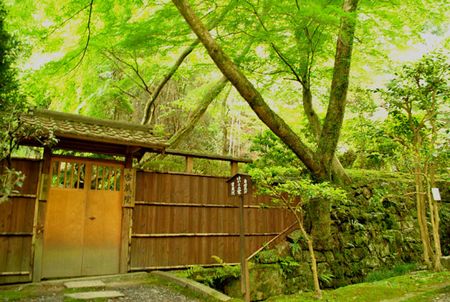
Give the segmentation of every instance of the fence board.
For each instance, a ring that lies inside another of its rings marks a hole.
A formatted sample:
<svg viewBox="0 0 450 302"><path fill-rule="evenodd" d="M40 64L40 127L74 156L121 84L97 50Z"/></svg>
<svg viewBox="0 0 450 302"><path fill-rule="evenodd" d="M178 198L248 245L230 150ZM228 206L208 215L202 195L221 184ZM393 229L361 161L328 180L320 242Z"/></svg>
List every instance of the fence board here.
<svg viewBox="0 0 450 302"><path fill-rule="evenodd" d="M220 177L137 171L136 205L134 209L130 258L131 270L135 270L168 267L180 267L197 264L207 265L216 263L212 256L218 256L227 263L239 263L239 198L228 196L226 178ZM249 255L291 224L293 219L284 209L274 208L265 209L258 207L262 203L269 204L270 199L266 197L247 196L245 202L246 251Z"/></svg>
<svg viewBox="0 0 450 302"><path fill-rule="evenodd" d="M32 268L32 246L33 224L37 189L39 174L40 161L23 159L14 159L12 163L12 167L17 170L22 171L26 177L23 186L18 189L19 193L12 196L7 202L0 204L0 283L24 282L30 281Z"/></svg>

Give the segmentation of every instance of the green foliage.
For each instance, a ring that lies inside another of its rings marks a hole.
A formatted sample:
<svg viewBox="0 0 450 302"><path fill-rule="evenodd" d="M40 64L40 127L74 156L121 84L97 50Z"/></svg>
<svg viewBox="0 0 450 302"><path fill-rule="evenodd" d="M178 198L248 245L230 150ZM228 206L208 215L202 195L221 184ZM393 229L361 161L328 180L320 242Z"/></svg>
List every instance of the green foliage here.
<svg viewBox="0 0 450 302"><path fill-rule="evenodd" d="M293 257L289 256L288 257L284 257L280 259L279 263L281 268L282 268L284 274L287 275L291 274L297 270L300 265L300 263L296 261Z"/></svg>
<svg viewBox="0 0 450 302"><path fill-rule="evenodd" d="M410 152L417 149L428 160L435 161L440 157L448 158L449 149L448 142L448 130L445 126L448 113L448 103L450 92L450 65L448 61L448 57L438 52L425 56L414 64L405 65L395 74L395 78L389 83L383 94L387 102L389 116L386 122L386 134Z"/></svg>
<svg viewBox="0 0 450 302"><path fill-rule="evenodd" d="M18 188L22 187L23 183L25 179L25 175L20 171L19 171L5 167L1 172L0 177L0 204L7 201L9 196L14 193L18 193L17 187Z"/></svg>
<svg viewBox="0 0 450 302"><path fill-rule="evenodd" d="M364 281L367 282L373 282L382 280L398 276L404 275L417 269L418 267L416 263L399 263L401 264L397 264L391 269L386 269L378 270L371 272L366 276Z"/></svg>
<svg viewBox="0 0 450 302"><path fill-rule="evenodd" d="M267 131L253 139L252 150L257 151L259 155L258 159L247 167L248 171L252 178L252 180L257 186L259 194L275 197L271 200L275 203L282 204L282 196L299 197L306 203L313 198L322 198L330 200L346 200L346 192L326 182L316 183L302 174L302 166L298 159L272 132ZM293 203L299 201L290 200Z"/></svg>
<svg viewBox="0 0 450 302"><path fill-rule="evenodd" d="M222 266L214 268L204 268L200 266L194 266L188 269L186 273L188 278L192 279L196 281L204 284L208 286L219 290L223 290L223 287L226 283L228 281L239 278L241 273L240 270L240 266L234 266L223 264L223 262L220 258L219 264ZM212 256L217 258L217 256Z"/></svg>
<svg viewBox="0 0 450 302"><path fill-rule="evenodd" d="M253 138L250 150L257 153L258 157L254 162L248 165L248 169L255 169L267 167L282 167L286 168L283 174L289 174L290 177L299 176L304 166L295 155L274 133L269 130L266 130Z"/></svg>
<svg viewBox="0 0 450 302"><path fill-rule="evenodd" d="M347 200L346 191L336 187L327 182L313 183L310 179L304 178L293 178L291 172L291 168L286 168L278 166L273 167L268 167L260 169L255 168L250 170L249 173L256 184L261 194L274 197L273 202L277 203L281 202L280 198L286 194L292 197L298 197L302 199L306 202L314 198L321 198L331 200Z"/></svg>
<svg viewBox="0 0 450 302"><path fill-rule="evenodd" d="M376 282L356 284L339 288L334 290L327 290L323 292L323 301L344 302L354 300L364 302L397 301L431 302L446 296L450 290L447 284L450 276L449 272L434 273L425 271L399 276ZM266 301L276 302L294 302L298 301L309 302L313 302L317 301L312 292L302 292L292 295L288 295L270 298Z"/></svg>
<svg viewBox="0 0 450 302"><path fill-rule="evenodd" d="M331 284L332 280L336 277L333 274L329 273L323 273L319 275L319 280L324 283L328 285Z"/></svg>

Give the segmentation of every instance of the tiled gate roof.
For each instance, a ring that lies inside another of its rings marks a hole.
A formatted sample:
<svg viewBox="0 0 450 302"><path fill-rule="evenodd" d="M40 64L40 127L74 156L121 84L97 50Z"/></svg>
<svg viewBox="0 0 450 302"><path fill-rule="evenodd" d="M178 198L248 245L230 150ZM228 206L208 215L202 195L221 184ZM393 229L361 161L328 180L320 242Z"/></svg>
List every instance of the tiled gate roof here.
<svg viewBox="0 0 450 302"><path fill-rule="evenodd" d="M46 110L34 110L27 114L22 116L21 119L26 125L35 126L53 131L55 137L60 141L69 140L88 141L94 143L117 145L146 148L157 150L163 150L167 145L163 138L154 136L151 127L135 124L99 119L78 115Z"/></svg>

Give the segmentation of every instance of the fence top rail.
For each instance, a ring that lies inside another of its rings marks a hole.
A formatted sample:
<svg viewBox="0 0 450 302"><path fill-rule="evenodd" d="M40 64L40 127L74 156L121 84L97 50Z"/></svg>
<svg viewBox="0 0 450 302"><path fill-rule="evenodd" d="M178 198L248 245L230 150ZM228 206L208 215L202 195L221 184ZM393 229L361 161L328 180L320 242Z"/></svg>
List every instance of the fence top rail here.
<svg viewBox="0 0 450 302"><path fill-rule="evenodd" d="M137 172L154 174L158 174L175 175L185 176L202 177L211 178L222 179L225 181L229 179L229 176L208 175L204 174L199 174L186 172L166 171L157 171L145 169L139 169L138 167Z"/></svg>
<svg viewBox="0 0 450 302"><path fill-rule="evenodd" d="M248 158L240 157L235 157L231 156L214 154L210 153L194 152L187 151L174 149L165 149L162 153L169 155L181 156L205 159L224 161L243 163L253 163L252 159Z"/></svg>

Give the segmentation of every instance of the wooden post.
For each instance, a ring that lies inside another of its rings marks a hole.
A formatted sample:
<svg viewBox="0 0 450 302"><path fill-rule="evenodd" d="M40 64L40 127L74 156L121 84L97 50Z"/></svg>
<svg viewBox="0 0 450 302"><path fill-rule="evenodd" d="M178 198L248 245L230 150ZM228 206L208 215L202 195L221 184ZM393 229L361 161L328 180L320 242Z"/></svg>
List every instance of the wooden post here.
<svg viewBox="0 0 450 302"><path fill-rule="evenodd" d="M129 154L126 154L125 161L125 168L130 168L128 169L132 168L133 164L133 157L131 153L127 153Z"/></svg>
<svg viewBox="0 0 450 302"><path fill-rule="evenodd" d="M247 302L251 302L250 294L251 294L250 282L249 267L249 262L246 258L245 263L245 292L244 301Z"/></svg>
<svg viewBox="0 0 450 302"><path fill-rule="evenodd" d="M193 157L187 156L185 158L186 163L186 167L185 172L190 173L194 172L193 171Z"/></svg>
<svg viewBox="0 0 450 302"><path fill-rule="evenodd" d="M241 291L244 297L245 295L246 297L246 267L245 236L245 227L244 222L245 224L244 215L244 195L240 195L240 253L241 275Z"/></svg>
<svg viewBox="0 0 450 302"><path fill-rule="evenodd" d="M130 269L130 256L131 238L132 218L134 206L135 197L136 181L136 171L132 169L133 159L131 154L127 154L125 161L125 167L123 174L131 175L132 178L131 181L125 179L125 177L122 177L123 187L127 181L133 191L129 192L125 192L125 188L123 188L124 199L122 203L122 218L121 241L120 255L119 272L122 273L127 273ZM129 195L128 197L124 196L127 194Z"/></svg>
<svg viewBox="0 0 450 302"><path fill-rule="evenodd" d="M239 162L231 161L230 164L231 172L231 176L232 176L239 172L238 163Z"/></svg>
<svg viewBox="0 0 450 302"><path fill-rule="evenodd" d="M47 201L50 183L51 161L52 154L51 149L45 147L44 150L43 161L41 167L37 189L34 219L33 224L33 237L32 242L33 242L32 265L32 282L40 282L42 275L43 240L43 236L46 211L46 201Z"/></svg>

